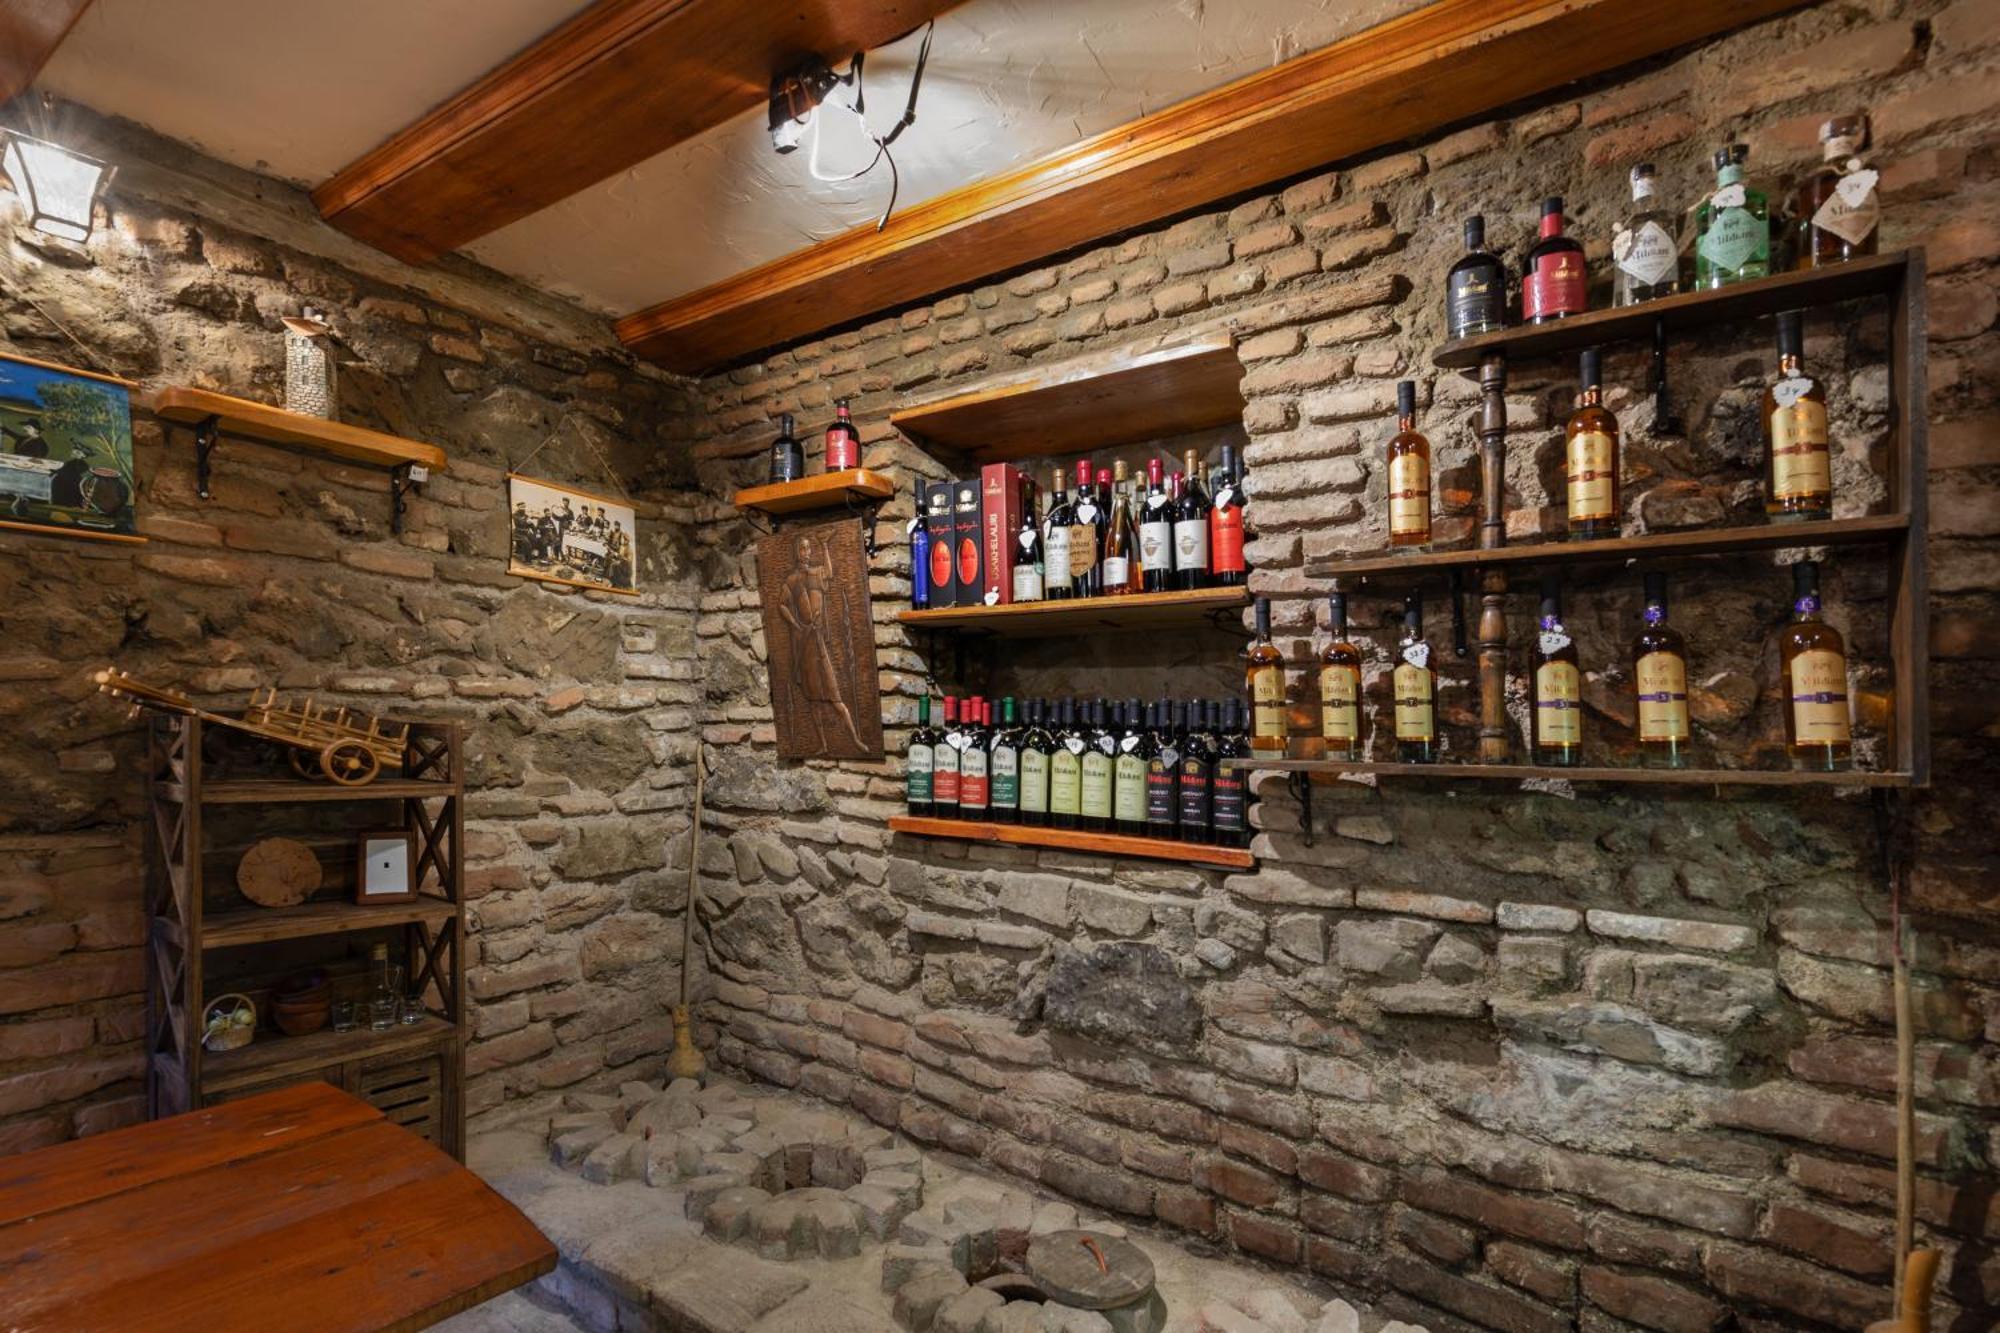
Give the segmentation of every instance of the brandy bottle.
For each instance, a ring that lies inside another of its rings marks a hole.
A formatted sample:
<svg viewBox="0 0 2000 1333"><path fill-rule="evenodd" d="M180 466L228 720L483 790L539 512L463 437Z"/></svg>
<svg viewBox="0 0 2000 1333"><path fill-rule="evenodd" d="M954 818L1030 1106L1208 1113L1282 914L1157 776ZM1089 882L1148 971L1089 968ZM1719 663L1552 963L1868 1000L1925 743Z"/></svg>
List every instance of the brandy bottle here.
<svg viewBox="0 0 2000 1333"><path fill-rule="evenodd" d="M1582 748L1581 676L1576 646L1562 619L1559 578L1551 573L1542 580L1538 628L1533 657L1533 708L1531 714L1531 738L1534 760L1539 765L1574 766L1580 763Z"/></svg>
<svg viewBox="0 0 2000 1333"><path fill-rule="evenodd" d="M1637 730L1643 764L1650 767L1686 768L1690 738L1685 640L1669 623L1665 574L1647 573L1644 580L1645 597L1644 622L1632 645Z"/></svg>
<svg viewBox="0 0 2000 1333"><path fill-rule="evenodd" d="M1329 640L1319 654L1318 687L1320 706L1320 731L1326 759L1359 760L1363 754L1360 712L1362 664L1360 653L1348 638L1346 594L1337 592L1329 596Z"/></svg>
<svg viewBox="0 0 2000 1333"><path fill-rule="evenodd" d="M1867 121L1864 115L1852 114L1831 118L1819 127L1824 165L1801 183L1789 203L1794 270L1808 270L1876 253L1881 210L1877 189L1879 174L1858 155L1867 139Z"/></svg>
<svg viewBox="0 0 2000 1333"><path fill-rule="evenodd" d="M1287 731L1283 655L1271 640L1269 600L1260 596L1255 603L1256 636L1247 653L1246 681L1252 713L1250 746L1257 755L1269 757L1284 757L1287 747Z"/></svg>
<svg viewBox="0 0 2000 1333"><path fill-rule="evenodd" d="M1398 549L1420 549L1429 546L1432 535L1431 496L1431 447L1428 440L1415 426L1415 382L1404 380L1397 384L1398 412L1396 434L1389 440L1387 495L1391 546Z"/></svg>
<svg viewBox="0 0 2000 1333"><path fill-rule="evenodd" d="M1794 768L1817 771L1833 771L1847 768L1852 750L1844 640L1837 630L1820 620L1819 566L1810 559L1793 565L1794 619L1779 638L1784 687L1787 748Z"/></svg>
<svg viewBox="0 0 2000 1333"><path fill-rule="evenodd" d="M1405 763L1430 763L1437 758L1436 673L1430 646L1424 637L1421 596L1412 593L1405 599L1404 630L1392 676L1395 728L1398 758Z"/></svg>
<svg viewBox="0 0 2000 1333"><path fill-rule="evenodd" d="M1620 462L1619 427L1616 417L1602 405L1600 354L1597 348L1586 348L1580 356L1580 393L1578 405L1565 422L1565 457L1567 488L1567 530L1570 537L1588 539L1616 537L1620 534L1619 479Z"/></svg>
<svg viewBox="0 0 2000 1333"><path fill-rule="evenodd" d="M1791 311L1778 314L1779 374L1763 395L1763 418L1766 447L1765 511L1771 522L1791 522L1831 518L1832 509L1831 457L1824 386L1802 368L1802 312Z"/></svg>
<svg viewBox="0 0 2000 1333"><path fill-rule="evenodd" d="M1446 309L1447 337L1453 340L1503 329L1506 323L1507 287L1505 267L1499 257L1485 248L1484 217L1476 214L1468 217L1464 224L1465 254L1448 270Z"/></svg>

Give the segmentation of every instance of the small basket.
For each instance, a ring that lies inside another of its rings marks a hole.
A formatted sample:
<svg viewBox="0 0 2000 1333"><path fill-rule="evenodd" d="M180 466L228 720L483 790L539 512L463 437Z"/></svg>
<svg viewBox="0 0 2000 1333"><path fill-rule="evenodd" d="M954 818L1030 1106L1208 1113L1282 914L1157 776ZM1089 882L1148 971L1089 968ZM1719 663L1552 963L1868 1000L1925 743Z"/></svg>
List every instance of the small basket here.
<svg viewBox="0 0 2000 1333"><path fill-rule="evenodd" d="M228 993L211 1000L204 1010L202 1045L208 1052L220 1052L238 1049L249 1044L253 1040L256 1021L256 1006L249 997L240 993Z"/></svg>

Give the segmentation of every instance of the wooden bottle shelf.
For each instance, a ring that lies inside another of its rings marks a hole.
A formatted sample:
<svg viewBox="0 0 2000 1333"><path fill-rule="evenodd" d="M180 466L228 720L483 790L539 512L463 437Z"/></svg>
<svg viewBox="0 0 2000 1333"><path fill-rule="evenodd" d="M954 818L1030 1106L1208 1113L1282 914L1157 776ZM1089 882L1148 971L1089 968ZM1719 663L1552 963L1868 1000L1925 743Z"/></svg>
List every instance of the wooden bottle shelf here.
<svg viewBox="0 0 2000 1333"><path fill-rule="evenodd" d="M1181 341L1154 339L982 382L971 389L891 413L891 424L920 443L957 451L982 464L1110 448L1241 423L1245 401L1239 387L1244 370L1226 333Z"/></svg>
<svg viewBox="0 0 2000 1333"><path fill-rule="evenodd" d="M1175 625L1199 625L1214 613L1238 610L1250 604L1251 596L1244 586L985 606L898 611L898 622L915 629L975 630L1001 637L1021 638L1158 628Z"/></svg>
<svg viewBox="0 0 2000 1333"><path fill-rule="evenodd" d="M249 1045L225 1052L203 1052L200 1092L207 1098L240 1086L260 1084L291 1076L302 1076L329 1066L429 1049L456 1039L455 1025L431 1014L419 1022L377 1031L364 1025L341 1033L328 1028L298 1038L261 1032Z"/></svg>
<svg viewBox="0 0 2000 1333"><path fill-rule="evenodd" d="M462 784L456 782L382 777L363 785L351 786L285 778L204 780L199 793L202 805L349 802L378 800L437 799L462 794ZM161 798L178 803L186 802L185 788L179 782L161 781L154 784Z"/></svg>
<svg viewBox="0 0 2000 1333"><path fill-rule="evenodd" d="M203 947L213 949L265 943L278 940L361 932L420 922L433 930L458 917L457 905L442 900L421 898L412 901L365 905L342 899L315 900L285 908L259 908L205 914L202 925Z"/></svg>
<svg viewBox="0 0 2000 1333"><path fill-rule="evenodd" d="M1326 558L1307 564L1308 576L1341 579L1420 574L1436 571L1617 563L1632 559L1671 558L1752 551L1891 542L1906 537L1910 526L1907 514L1886 514L1854 518L1782 524L1752 524L1726 528L1675 531L1609 539L1541 542L1523 545L1398 554L1382 552L1359 556Z"/></svg>
<svg viewBox="0 0 2000 1333"><path fill-rule="evenodd" d="M785 515L838 506L849 503L872 505L889 498L894 492L893 483L881 473L867 469L850 469L809 476L790 481L748 488L735 493L733 503L736 508L759 511L771 515Z"/></svg>
<svg viewBox="0 0 2000 1333"><path fill-rule="evenodd" d="M1236 869L1252 869L1255 859L1247 849L1118 834L944 818L901 815L889 818L891 832L920 836L987 843L1056 848L1073 851L1166 860Z"/></svg>
<svg viewBox="0 0 2000 1333"><path fill-rule="evenodd" d="M1781 787L1907 787L1913 785L1910 773L1851 770L1830 772L1816 771L1698 768L1662 769L1639 767L1557 767L1518 763L1417 763L1247 757L1220 761L1227 768L1309 775L1365 774L1435 780L1516 781L1531 779L1559 779L1569 781L1690 786L1729 785Z"/></svg>
<svg viewBox="0 0 2000 1333"><path fill-rule="evenodd" d="M1524 325L1447 342L1434 351L1432 365L1442 369L1475 369L1486 357L1499 353L1512 360L1537 358L1612 342L1651 339L1657 323L1672 332L1870 296L1893 295L1899 290L1911 257L1910 251L1857 259L1816 270L1784 273L1714 289L1683 293L1631 306L1594 310L1539 325Z"/></svg>
<svg viewBox="0 0 2000 1333"><path fill-rule="evenodd" d="M219 434L323 453L348 461L392 469L412 464L439 473L447 468L447 455L435 446L223 394L193 388L171 386L157 390L152 401L155 414L175 422L199 426L212 420Z"/></svg>

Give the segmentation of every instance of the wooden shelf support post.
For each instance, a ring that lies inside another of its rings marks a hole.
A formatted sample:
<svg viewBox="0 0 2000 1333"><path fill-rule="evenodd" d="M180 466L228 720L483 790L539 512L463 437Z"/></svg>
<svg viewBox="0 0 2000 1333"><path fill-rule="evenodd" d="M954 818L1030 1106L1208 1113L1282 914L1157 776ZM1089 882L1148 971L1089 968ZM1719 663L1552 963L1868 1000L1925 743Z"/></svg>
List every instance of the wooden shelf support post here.
<svg viewBox="0 0 2000 1333"><path fill-rule="evenodd" d="M1481 608L1478 625L1478 663L1480 694L1479 760L1484 763L1504 763L1511 754L1506 705L1507 650L1505 604L1506 578L1503 570L1489 568L1481 571ZM1498 549L1506 544L1505 514L1506 359L1501 352L1483 357L1480 367L1481 404L1479 421L1482 509L1478 543L1482 549Z"/></svg>

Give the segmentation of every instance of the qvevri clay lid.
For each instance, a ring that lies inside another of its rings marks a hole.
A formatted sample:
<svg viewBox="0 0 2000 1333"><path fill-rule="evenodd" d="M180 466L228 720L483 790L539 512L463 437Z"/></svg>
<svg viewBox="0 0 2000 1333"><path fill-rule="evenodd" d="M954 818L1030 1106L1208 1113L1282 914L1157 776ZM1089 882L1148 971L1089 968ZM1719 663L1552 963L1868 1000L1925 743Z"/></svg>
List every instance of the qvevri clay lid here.
<svg viewBox="0 0 2000 1333"><path fill-rule="evenodd" d="M1025 1257L1028 1274L1050 1298L1063 1304L1087 1310L1115 1310L1147 1298L1155 1287L1155 1268L1149 1257L1128 1240L1086 1230L1064 1230L1033 1237Z"/></svg>

